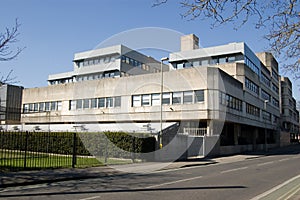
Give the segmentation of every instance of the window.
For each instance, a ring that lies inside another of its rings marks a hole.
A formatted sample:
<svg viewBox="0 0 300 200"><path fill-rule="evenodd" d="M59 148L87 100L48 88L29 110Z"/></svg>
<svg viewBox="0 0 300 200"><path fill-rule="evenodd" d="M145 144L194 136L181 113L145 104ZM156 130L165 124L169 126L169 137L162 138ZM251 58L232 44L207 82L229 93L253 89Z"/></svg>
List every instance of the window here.
<svg viewBox="0 0 300 200"><path fill-rule="evenodd" d="M220 64L225 63L226 63L226 58L219 58L219 62Z"/></svg>
<svg viewBox="0 0 300 200"><path fill-rule="evenodd" d="M220 98L220 104L225 105L230 108L240 111L242 111L243 110L242 105L242 100L241 100L237 98L222 92L221 91L219 96Z"/></svg>
<svg viewBox="0 0 300 200"><path fill-rule="evenodd" d="M271 98L271 97L266 91L262 90L261 91L261 97L265 100L269 100L270 102Z"/></svg>
<svg viewBox="0 0 300 200"><path fill-rule="evenodd" d="M97 108L97 99L95 98L93 99L91 99L91 108Z"/></svg>
<svg viewBox="0 0 300 200"><path fill-rule="evenodd" d="M203 102L204 100L204 90L196 90L195 93L195 102Z"/></svg>
<svg viewBox="0 0 300 200"><path fill-rule="evenodd" d="M45 111L50 111L50 102L45 102Z"/></svg>
<svg viewBox="0 0 300 200"><path fill-rule="evenodd" d="M174 92L172 95L172 104L181 104L182 102L182 92Z"/></svg>
<svg viewBox="0 0 300 200"><path fill-rule="evenodd" d="M100 108L104 108L105 106L105 98L99 98L98 101L98 107Z"/></svg>
<svg viewBox="0 0 300 200"><path fill-rule="evenodd" d="M200 66L200 61L194 61L193 64L194 67Z"/></svg>
<svg viewBox="0 0 300 200"><path fill-rule="evenodd" d="M121 96L117 96L116 98L115 96L115 105L113 106L117 107L121 107Z"/></svg>
<svg viewBox="0 0 300 200"><path fill-rule="evenodd" d="M155 106L160 105L160 94L152 94L151 97L152 99L151 100L152 106Z"/></svg>
<svg viewBox="0 0 300 200"><path fill-rule="evenodd" d="M132 105L133 107L137 107L141 106L141 96L139 95L136 95L132 96Z"/></svg>
<svg viewBox="0 0 300 200"><path fill-rule="evenodd" d="M82 101L83 103L82 99L78 99L77 101L76 99L76 109L82 109Z"/></svg>
<svg viewBox="0 0 300 200"><path fill-rule="evenodd" d="M69 110L75 110L76 108L76 100L70 100L69 103Z"/></svg>
<svg viewBox="0 0 300 200"><path fill-rule="evenodd" d="M150 106L150 94L144 94L146 95L142 95L142 100L141 105L144 106Z"/></svg>
<svg viewBox="0 0 300 200"><path fill-rule="evenodd" d="M170 93L163 93L162 98L162 104L166 105L164 104L170 104Z"/></svg>
<svg viewBox="0 0 300 200"><path fill-rule="evenodd" d="M183 102L184 104L188 103L192 103L193 101L193 91L187 91L183 92Z"/></svg>
<svg viewBox="0 0 300 200"><path fill-rule="evenodd" d="M266 85L270 87L270 79L267 78L266 75L265 76L262 72L261 75L261 81Z"/></svg>
<svg viewBox="0 0 300 200"><path fill-rule="evenodd" d="M41 112L45 111L45 104L46 103L42 102L40 103L39 104L39 111Z"/></svg>
<svg viewBox="0 0 300 200"><path fill-rule="evenodd" d="M51 102L51 111L53 111L57 110L57 102Z"/></svg>
<svg viewBox="0 0 300 200"><path fill-rule="evenodd" d="M184 67L184 63L178 63L177 65L177 69L183 69Z"/></svg>
<svg viewBox="0 0 300 200"><path fill-rule="evenodd" d="M57 109L59 112L62 108L62 103L63 102L59 101L57 103Z"/></svg>
<svg viewBox="0 0 300 200"><path fill-rule="evenodd" d="M279 101L273 97L272 99L272 103L275 107L279 107Z"/></svg>
<svg viewBox="0 0 300 200"><path fill-rule="evenodd" d="M83 102L83 109L88 109L89 108L90 100L91 99L84 99Z"/></svg>
<svg viewBox="0 0 300 200"><path fill-rule="evenodd" d="M34 103L33 107L33 111L36 112L38 112L38 103Z"/></svg>
<svg viewBox="0 0 300 200"><path fill-rule="evenodd" d="M236 59L235 56L230 56L232 57L228 57L228 62L235 62Z"/></svg>
<svg viewBox="0 0 300 200"><path fill-rule="evenodd" d="M23 112L26 113L30 112L29 111L29 104L24 104L23 108Z"/></svg>
<svg viewBox="0 0 300 200"><path fill-rule="evenodd" d="M29 104L29 112L33 112L33 104Z"/></svg>
<svg viewBox="0 0 300 200"><path fill-rule="evenodd" d="M201 63L202 66L204 66L208 65L208 60L202 60Z"/></svg>
<svg viewBox="0 0 300 200"><path fill-rule="evenodd" d="M246 103L246 113L250 114L251 115L259 117L260 115L260 109L257 107L250 104Z"/></svg>
<svg viewBox="0 0 300 200"><path fill-rule="evenodd" d="M259 93L259 90L257 85L253 82L247 78L245 80L245 84L246 88L247 88L251 91L257 94Z"/></svg>
<svg viewBox="0 0 300 200"><path fill-rule="evenodd" d="M111 97L107 97L106 100L106 107L109 108L113 107L113 98Z"/></svg>

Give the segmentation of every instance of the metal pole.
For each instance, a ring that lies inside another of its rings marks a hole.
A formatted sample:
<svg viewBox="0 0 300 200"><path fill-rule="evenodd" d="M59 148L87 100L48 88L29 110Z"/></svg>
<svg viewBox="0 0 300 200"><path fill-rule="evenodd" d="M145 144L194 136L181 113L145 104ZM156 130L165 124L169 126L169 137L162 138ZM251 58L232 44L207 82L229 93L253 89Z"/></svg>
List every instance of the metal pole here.
<svg viewBox="0 0 300 200"><path fill-rule="evenodd" d="M163 130L162 125L162 121L163 115L162 117L163 101L162 103L163 97L163 61L166 61L170 59L166 57L162 58L161 59L161 64L160 68L161 72L161 84L160 99L160 131L158 136L159 146L160 150L162 147L162 132Z"/></svg>

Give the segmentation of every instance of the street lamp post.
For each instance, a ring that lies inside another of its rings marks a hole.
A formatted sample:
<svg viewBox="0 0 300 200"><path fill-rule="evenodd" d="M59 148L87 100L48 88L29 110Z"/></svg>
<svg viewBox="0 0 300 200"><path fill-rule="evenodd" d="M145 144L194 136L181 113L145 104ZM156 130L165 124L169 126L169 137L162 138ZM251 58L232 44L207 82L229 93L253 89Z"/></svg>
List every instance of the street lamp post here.
<svg viewBox="0 0 300 200"><path fill-rule="evenodd" d="M161 150L162 146L162 129L163 131L162 126L162 117L163 101L162 103L163 97L163 63L164 61L168 61L169 59L168 57L165 57L161 58L161 70L160 68L161 74L161 84L160 99L160 131L158 135L159 147Z"/></svg>

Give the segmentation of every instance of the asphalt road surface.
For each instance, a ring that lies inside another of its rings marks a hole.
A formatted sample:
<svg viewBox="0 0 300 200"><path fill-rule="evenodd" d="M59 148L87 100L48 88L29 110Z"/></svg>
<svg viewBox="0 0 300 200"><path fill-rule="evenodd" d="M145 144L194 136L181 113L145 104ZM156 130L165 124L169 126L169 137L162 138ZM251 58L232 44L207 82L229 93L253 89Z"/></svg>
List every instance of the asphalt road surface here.
<svg viewBox="0 0 300 200"><path fill-rule="evenodd" d="M203 166L194 166L178 169L174 169L145 174L129 174L91 179L69 181L47 184L43 184L8 188L0 190L0 199L33 199L38 200L42 199L85 200L113 200L117 199L128 200L148 200L153 199L162 200L169 199L176 200L205 199L220 200L267 199L299 199L300 183L300 148L298 147L285 152L279 152L274 155L264 156L237 162L222 163Z"/></svg>

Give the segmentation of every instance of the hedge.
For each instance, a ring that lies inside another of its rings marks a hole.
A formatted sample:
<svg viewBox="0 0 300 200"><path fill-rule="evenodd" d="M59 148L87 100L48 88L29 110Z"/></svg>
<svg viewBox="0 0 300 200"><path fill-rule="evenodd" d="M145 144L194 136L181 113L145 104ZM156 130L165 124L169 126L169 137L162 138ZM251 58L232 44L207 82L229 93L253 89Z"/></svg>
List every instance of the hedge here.
<svg viewBox="0 0 300 200"><path fill-rule="evenodd" d="M75 141L76 143L76 155L90 155L102 157L103 156L121 158L131 158L134 152L135 156L139 157L138 153L144 153L153 152L155 149L155 138L150 135L139 133L134 134L123 132L105 132L101 133L76 133ZM0 149L18 150L25 151L52 153L69 155L73 153L74 139L74 133L68 132L0 132Z"/></svg>

